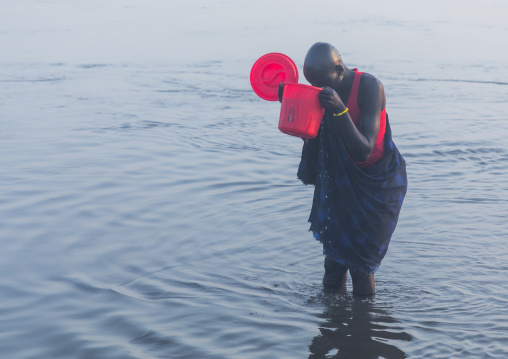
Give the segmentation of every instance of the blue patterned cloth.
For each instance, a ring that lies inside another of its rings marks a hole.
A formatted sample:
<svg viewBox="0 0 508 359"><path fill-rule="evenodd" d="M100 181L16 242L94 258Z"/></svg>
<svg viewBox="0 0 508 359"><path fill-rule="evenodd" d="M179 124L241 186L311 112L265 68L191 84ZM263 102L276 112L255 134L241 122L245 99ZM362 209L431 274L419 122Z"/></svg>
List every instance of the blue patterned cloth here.
<svg viewBox="0 0 508 359"><path fill-rule="evenodd" d="M314 234L315 238L323 244L323 251L326 256L354 271L369 274L376 271L387 251L392 234L396 226L407 187L406 164L392 140L390 126L387 118L385 137L385 153L383 158L367 168L359 168L350 157L341 136L334 133L327 122L334 120L325 112L317 138L304 141L301 160L298 170L298 178L305 184L314 184L315 188L312 208L309 219L310 229Z"/></svg>

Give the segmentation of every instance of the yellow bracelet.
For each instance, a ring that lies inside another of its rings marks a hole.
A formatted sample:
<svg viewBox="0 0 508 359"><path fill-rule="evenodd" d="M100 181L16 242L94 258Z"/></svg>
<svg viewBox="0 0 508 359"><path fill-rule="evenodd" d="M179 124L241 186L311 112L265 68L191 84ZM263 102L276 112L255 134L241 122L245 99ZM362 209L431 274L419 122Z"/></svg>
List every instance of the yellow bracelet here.
<svg viewBox="0 0 508 359"><path fill-rule="evenodd" d="M333 116L338 117L346 113L347 111L348 113L348 109L346 106L346 109L340 113L339 114L333 113Z"/></svg>

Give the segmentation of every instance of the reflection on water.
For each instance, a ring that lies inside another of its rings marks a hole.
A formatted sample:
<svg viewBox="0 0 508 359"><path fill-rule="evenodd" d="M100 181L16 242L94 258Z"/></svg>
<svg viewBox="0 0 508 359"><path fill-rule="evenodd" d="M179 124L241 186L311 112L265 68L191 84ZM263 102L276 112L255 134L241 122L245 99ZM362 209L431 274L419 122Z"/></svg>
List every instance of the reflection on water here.
<svg viewBox="0 0 508 359"><path fill-rule="evenodd" d="M381 357L389 359L397 359L406 358L406 353L393 344L399 341L412 341L412 336L403 331L401 324L391 316L389 310L379 307L376 303L375 297L368 298L357 296L336 293L327 290L323 295L324 312L319 316L324 320L320 325L319 330L320 334L314 337L309 347L310 352L309 359L331 358L354 359L352 358L375 359Z"/></svg>

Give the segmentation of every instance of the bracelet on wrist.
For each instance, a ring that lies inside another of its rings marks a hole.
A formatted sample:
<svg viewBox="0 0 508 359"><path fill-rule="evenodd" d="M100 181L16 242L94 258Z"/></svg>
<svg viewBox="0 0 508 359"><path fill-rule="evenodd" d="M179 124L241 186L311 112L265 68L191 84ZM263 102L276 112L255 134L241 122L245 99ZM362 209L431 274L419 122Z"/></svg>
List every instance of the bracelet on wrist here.
<svg viewBox="0 0 508 359"><path fill-rule="evenodd" d="M335 117L338 117L348 112L348 108L346 107L347 108L343 111L339 113L333 113L331 114Z"/></svg>

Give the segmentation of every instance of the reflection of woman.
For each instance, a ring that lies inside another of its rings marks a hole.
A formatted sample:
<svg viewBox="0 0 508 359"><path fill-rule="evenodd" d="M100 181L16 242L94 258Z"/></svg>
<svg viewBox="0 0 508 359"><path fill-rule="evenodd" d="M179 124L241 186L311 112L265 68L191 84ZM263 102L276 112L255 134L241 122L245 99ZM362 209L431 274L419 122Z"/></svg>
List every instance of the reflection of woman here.
<svg viewBox="0 0 508 359"><path fill-rule="evenodd" d="M376 359L380 357L391 359L406 358L405 353L395 345L397 340L412 341L412 337L398 326L393 324L398 322L381 308L376 308L373 300L347 297L327 297L326 309L322 315L325 321L319 329L321 334L314 338L309 346L310 353L309 359L327 358L360 359Z"/></svg>

